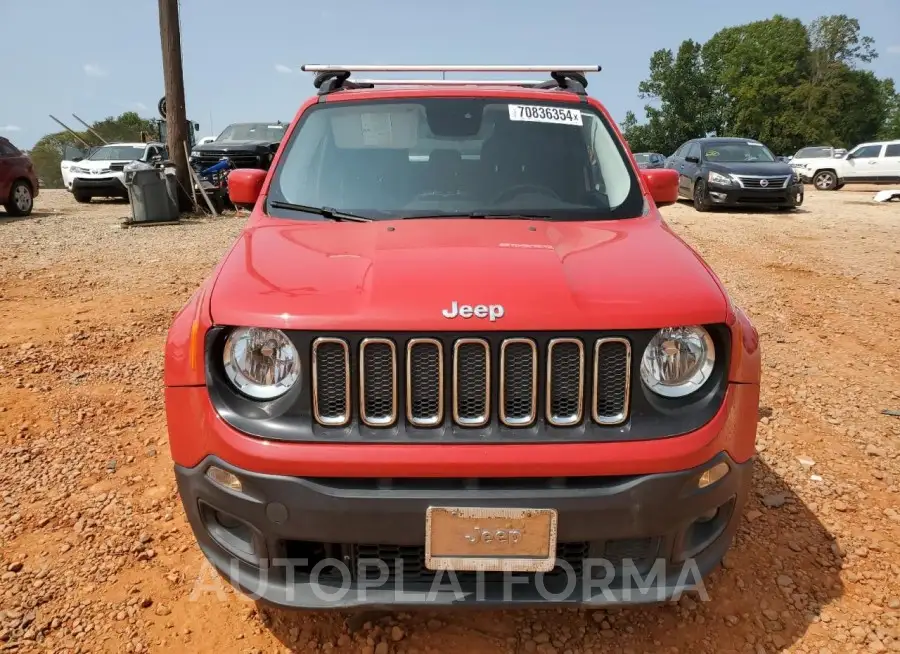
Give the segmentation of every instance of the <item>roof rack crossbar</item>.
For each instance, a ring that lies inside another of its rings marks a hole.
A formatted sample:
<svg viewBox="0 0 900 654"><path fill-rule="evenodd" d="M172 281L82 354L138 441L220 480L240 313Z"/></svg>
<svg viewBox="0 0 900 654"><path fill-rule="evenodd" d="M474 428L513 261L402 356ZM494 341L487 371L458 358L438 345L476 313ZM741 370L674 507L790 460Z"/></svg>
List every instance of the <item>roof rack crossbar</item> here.
<svg viewBox="0 0 900 654"><path fill-rule="evenodd" d="M538 72L551 73L559 71L587 73L601 71L600 65L475 65L359 65L303 64L300 69L305 72L339 72L343 71L364 72L489 72L530 73Z"/></svg>
<svg viewBox="0 0 900 654"><path fill-rule="evenodd" d="M586 72L598 72L601 66L382 66L360 65L355 66L323 65L302 65L301 70L316 73L314 84L320 96L343 89L373 88L377 85L481 86L514 86L571 91L580 95L586 95L587 80ZM547 81L533 80L487 80L369 79L350 79L354 72L414 72L549 72L552 79Z"/></svg>
<svg viewBox="0 0 900 654"><path fill-rule="evenodd" d="M349 78L347 81L354 84L359 84L391 86L423 85L446 86L455 86L459 85L474 86L528 86L544 84L546 80L509 80L505 79L495 80L470 80L418 79L403 79L399 78L385 79L369 79Z"/></svg>

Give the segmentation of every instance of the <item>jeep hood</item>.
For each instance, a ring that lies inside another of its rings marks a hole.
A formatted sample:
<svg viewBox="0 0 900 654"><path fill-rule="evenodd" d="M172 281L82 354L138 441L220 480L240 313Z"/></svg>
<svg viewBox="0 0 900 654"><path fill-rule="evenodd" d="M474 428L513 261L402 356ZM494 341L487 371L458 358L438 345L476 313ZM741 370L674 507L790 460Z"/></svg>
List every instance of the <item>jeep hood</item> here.
<svg viewBox="0 0 900 654"><path fill-rule="evenodd" d="M475 331L484 330L568 330L654 328L672 325L720 322L726 320L727 300L719 284L704 262L662 223L652 217L612 222L559 222L464 219L424 219L359 223L311 222L259 224L246 228L220 266L209 302L214 323L311 330ZM454 301L459 305L501 305L503 316L492 322L488 317L443 317Z"/></svg>

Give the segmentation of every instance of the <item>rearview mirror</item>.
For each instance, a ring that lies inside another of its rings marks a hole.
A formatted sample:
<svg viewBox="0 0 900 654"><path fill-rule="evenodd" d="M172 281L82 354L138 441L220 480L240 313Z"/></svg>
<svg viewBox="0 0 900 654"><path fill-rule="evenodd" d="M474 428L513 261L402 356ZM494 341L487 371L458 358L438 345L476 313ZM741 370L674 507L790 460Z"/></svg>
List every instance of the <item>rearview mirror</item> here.
<svg viewBox="0 0 900 654"><path fill-rule="evenodd" d="M652 197L657 207L668 206L676 203L678 198L678 192L679 174L673 169L664 168L660 169L643 169L640 171L644 182Z"/></svg>
<svg viewBox="0 0 900 654"><path fill-rule="evenodd" d="M253 209L260 194L267 175L267 171L256 169L237 169L230 172L227 180L230 200L236 206Z"/></svg>

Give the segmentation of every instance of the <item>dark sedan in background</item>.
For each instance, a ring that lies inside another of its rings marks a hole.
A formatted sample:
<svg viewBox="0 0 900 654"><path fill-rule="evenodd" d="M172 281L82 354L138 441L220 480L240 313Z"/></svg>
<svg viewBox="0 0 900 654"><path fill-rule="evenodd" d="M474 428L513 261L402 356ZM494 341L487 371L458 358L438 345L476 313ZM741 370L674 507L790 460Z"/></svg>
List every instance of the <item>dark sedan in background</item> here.
<svg viewBox="0 0 900 654"><path fill-rule="evenodd" d="M708 137L691 140L683 144L667 162L666 167L674 169L679 173L679 196L693 200L695 210L706 211L716 206L751 206L789 210L802 205L804 197L804 187L789 164L778 161L771 151L760 142L743 138Z"/></svg>
<svg viewBox="0 0 900 654"><path fill-rule="evenodd" d="M643 169L650 169L665 168L666 158L663 154L648 152L642 152L634 154L635 159L639 167Z"/></svg>

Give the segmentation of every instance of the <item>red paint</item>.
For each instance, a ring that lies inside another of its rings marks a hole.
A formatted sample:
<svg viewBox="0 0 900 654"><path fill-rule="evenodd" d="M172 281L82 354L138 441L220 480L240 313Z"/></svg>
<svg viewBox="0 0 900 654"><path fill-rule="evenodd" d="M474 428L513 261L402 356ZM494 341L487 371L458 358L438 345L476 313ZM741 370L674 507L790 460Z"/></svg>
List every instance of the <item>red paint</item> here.
<svg viewBox="0 0 900 654"><path fill-rule="evenodd" d="M645 170L637 177L650 207L647 216L619 221L580 222L427 220L361 223L307 222L272 218L262 213L263 201L283 151L303 113L319 100L313 96L299 109L268 171L233 171L229 181L232 199L255 206L244 230L207 280L172 322L166 346L166 406L171 449L175 463L191 467L212 453L237 466L263 473L317 476L529 476L641 474L683 469L701 464L723 450L742 463L754 455L760 378L759 336L743 312L732 305L720 281L702 259L664 223L656 207L676 201L677 177L669 170ZM420 331L447 330L448 324L440 312L454 301L467 304L504 304L503 320L456 319L452 329L471 332L630 329L725 322L732 331L730 386L722 408L711 422L688 435L651 441L554 445L369 445L277 443L247 436L224 424L209 402L202 368L191 361L192 332L200 337L213 324L251 325L304 330ZM325 102L418 97L490 97L502 100L546 100L548 91L505 87L423 88L348 90L326 96ZM597 99L586 101L606 118L617 138L623 139L618 127ZM577 103L584 99L572 93L553 91L554 101ZM639 170L625 143L630 165Z"/></svg>
<svg viewBox="0 0 900 654"><path fill-rule="evenodd" d="M254 207L267 177L267 171L256 169L235 169L228 176L228 183L229 197L232 203L238 206L245 207Z"/></svg>
<svg viewBox="0 0 900 654"><path fill-rule="evenodd" d="M664 227L655 211L651 216L629 220L588 222L427 220L347 223L266 220L246 228L223 266L212 293L211 314L217 324L247 324L291 329L440 330L450 327L440 312L454 301L470 304L501 304L506 308L502 321L455 319L451 328L466 331L654 328L682 324L724 322L726 315L726 299L712 274L696 254Z"/></svg>
<svg viewBox="0 0 900 654"><path fill-rule="evenodd" d="M687 469L702 464L721 451L726 451L739 463L754 455L759 387L752 385L731 385L721 409L709 424L687 435L650 441L581 444L489 445L306 444L273 442L247 436L233 429L217 416L203 387L165 389L170 439L174 463L189 467L195 466L208 454L214 454L237 467L261 473L319 477L530 477L646 474Z"/></svg>
<svg viewBox="0 0 900 654"><path fill-rule="evenodd" d="M672 205L676 203L678 198L678 192L679 174L673 169L641 169L641 176L647 188L657 207Z"/></svg>

